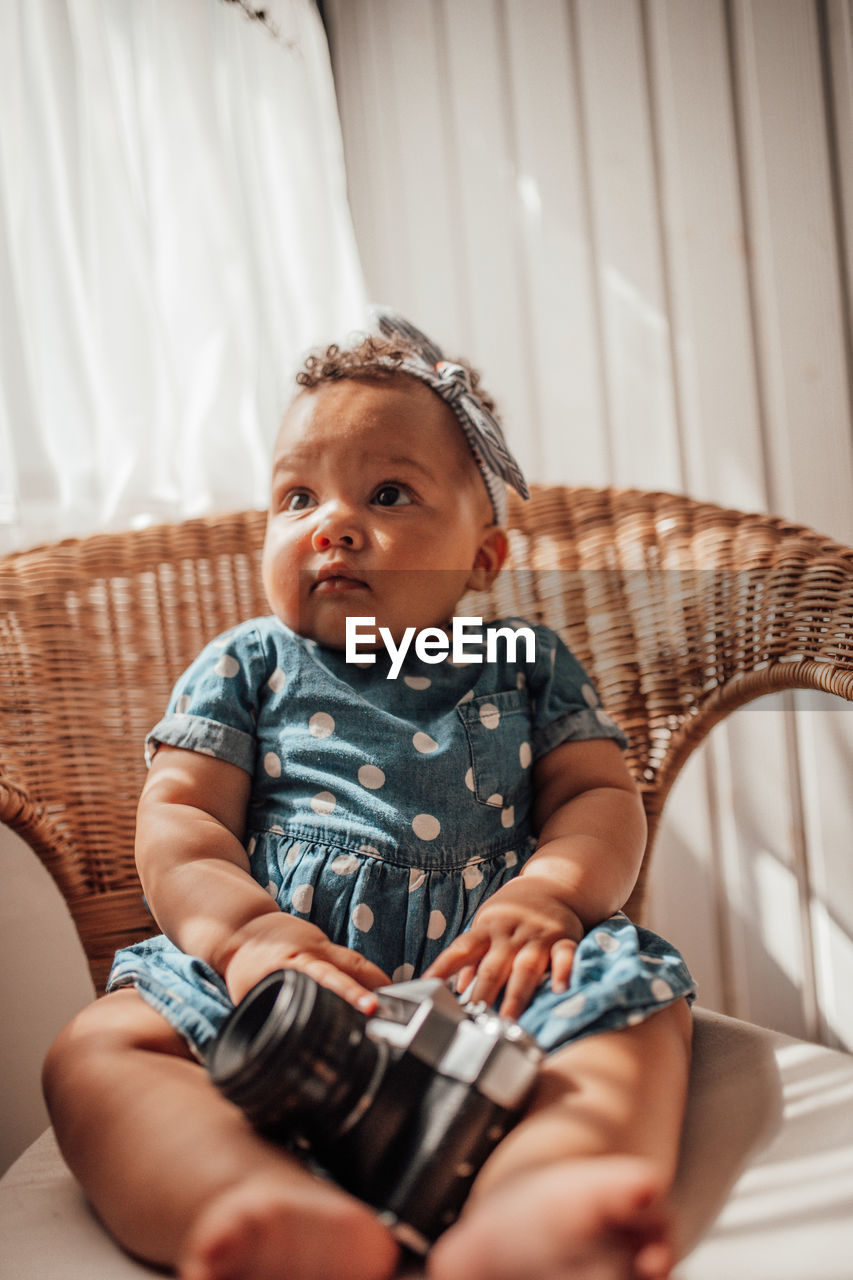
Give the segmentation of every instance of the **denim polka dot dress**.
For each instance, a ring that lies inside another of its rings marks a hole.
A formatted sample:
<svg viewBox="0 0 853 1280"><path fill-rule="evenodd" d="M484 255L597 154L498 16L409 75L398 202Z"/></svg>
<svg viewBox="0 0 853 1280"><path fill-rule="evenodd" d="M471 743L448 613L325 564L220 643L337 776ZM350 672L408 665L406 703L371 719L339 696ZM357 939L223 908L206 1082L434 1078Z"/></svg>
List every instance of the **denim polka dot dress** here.
<svg viewBox="0 0 853 1280"><path fill-rule="evenodd" d="M149 735L149 752L162 743L220 757L247 771L253 780L245 841L252 874L286 912L314 922L334 941L362 953L398 982L419 975L468 924L482 902L521 870L536 846L531 829L533 767L539 758L562 742L608 737L625 746L624 734L605 712L581 665L554 632L513 617L489 625L514 631L527 626L536 640L529 653L522 637L513 652L500 636L491 661L484 646L466 639L466 661L423 662L410 651L394 679L390 656L381 648L372 662L347 663L344 652L320 648L271 617L248 621L209 644L177 683L166 715ZM589 1032L629 1025L695 989L679 952L620 913L591 931L578 948L569 992L554 994L546 978L521 1021L547 1051ZM108 989L132 985L182 1033L200 1057L232 1008L223 981L203 960L183 954L162 935L117 953Z"/></svg>

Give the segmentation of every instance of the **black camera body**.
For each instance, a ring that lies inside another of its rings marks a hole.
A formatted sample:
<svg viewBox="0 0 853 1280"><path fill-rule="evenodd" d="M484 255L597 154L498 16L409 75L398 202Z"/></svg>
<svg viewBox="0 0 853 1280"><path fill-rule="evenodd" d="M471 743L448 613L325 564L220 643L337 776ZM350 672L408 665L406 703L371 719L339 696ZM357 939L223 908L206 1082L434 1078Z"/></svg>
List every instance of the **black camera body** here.
<svg viewBox="0 0 853 1280"><path fill-rule="evenodd" d="M404 1245L421 1254L457 1216L480 1167L519 1116L532 1089L543 1054L518 1024L481 1005L462 1004L441 979L420 979L378 989L379 1010L370 1018L299 970L281 970L259 982L230 1015L214 1043L207 1064L213 1081L228 1098L242 1108L259 1132L303 1154L345 1188L374 1207Z"/></svg>

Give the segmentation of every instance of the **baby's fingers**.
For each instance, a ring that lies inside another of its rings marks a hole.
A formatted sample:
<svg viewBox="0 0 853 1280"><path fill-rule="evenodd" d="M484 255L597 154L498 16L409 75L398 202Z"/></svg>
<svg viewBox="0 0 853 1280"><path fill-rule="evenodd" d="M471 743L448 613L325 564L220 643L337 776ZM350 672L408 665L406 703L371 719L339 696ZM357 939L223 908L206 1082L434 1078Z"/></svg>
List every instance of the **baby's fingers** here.
<svg viewBox="0 0 853 1280"><path fill-rule="evenodd" d="M505 990L499 1013L504 1017L517 1019L528 1006L548 967L549 960L548 952L536 943L529 943L520 949L513 960L512 969Z"/></svg>
<svg viewBox="0 0 853 1280"><path fill-rule="evenodd" d="M474 970L489 947L488 939L482 937L478 938L468 931L456 938L432 963L424 973L424 978L436 978L447 979L461 972Z"/></svg>
<svg viewBox="0 0 853 1280"><path fill-rule="evenodd" d="M366 1014L373 1014L378 1007L378 999L373 990L376 986L388 985L389 979L379 968L359 955L346 948L332 945L328 949L327 956L322 953L305 953L295 956L291 962L291 967L299 969L306 973L320 985L330 990Z"/></svg>
<svg viewBox="0 0 853 1280"><path fill-rule="evenodd" d="M568 989L571 973L578 944L573 939L565 938L555 943L550 952L551 985L554 992L563 992Z"/></svg>
<svg viewBox="0 0 853 1280"><path fill-rule="evenodd" d="M516 953L509 943L493 941L484 957L477 967L475 980L468 998L474 1002L484 1002L488 1005L493 1005L510 978Z"/></svg>
<svg viewBox="0 0 853 1280"><path fill-rule="evenodd" d="M347 973L359 983L370 990L389 984L390 980L387 974L377 965L361 954L346 947L332 945L333 961L337 967Z"/></svg>
<svg viewBox="0 0 853 1280"><path fill-rule="evenodd" d="M316 957L297 958L291 967L299 969L315 980L319 985L331 991L366 1014L372 1014L378 1006L378 999L372 990L368 990L347 973L331 963Z"/></svg>

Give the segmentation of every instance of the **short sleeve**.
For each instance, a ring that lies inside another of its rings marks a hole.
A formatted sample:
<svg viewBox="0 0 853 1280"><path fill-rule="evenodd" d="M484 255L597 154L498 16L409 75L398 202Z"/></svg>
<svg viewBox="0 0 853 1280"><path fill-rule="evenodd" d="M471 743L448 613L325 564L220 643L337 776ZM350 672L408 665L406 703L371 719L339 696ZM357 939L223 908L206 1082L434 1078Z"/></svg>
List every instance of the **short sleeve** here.
<svg viewBox="0 0 853 1280"><path fill-rule="evenodd" d="M255 728L258 708L258 691L263 685L267 661L260 638L254 629L244 626L222 635L207 645L176 683L165 715L151 731L146 739L146 758L150 761L159 744L175 746L224 759L250 773L254 771L256 748Z"/></svg>
<svg viewBox="0 0 853 1280"><path fill-rule="evenodd" d="M557 634L547 627L536 627L537 637L537 661L530 677L531 695L533 702L533 757L537 759L564 742L598 739L613 739L623 750L629 745L626 735L604 709L596 689L584 668Z"/></svg>

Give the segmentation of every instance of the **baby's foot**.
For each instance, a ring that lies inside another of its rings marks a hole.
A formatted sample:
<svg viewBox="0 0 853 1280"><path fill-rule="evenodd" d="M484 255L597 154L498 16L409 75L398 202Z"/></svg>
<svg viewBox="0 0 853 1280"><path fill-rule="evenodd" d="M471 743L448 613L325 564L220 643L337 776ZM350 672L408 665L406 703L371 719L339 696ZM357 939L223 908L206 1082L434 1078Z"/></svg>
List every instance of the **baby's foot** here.
<svg viewBox="0 0 853 1280"><path fill-rule="evenodd" d="M312 1180L298 1183L263 1174L223 1193L207 1206L192 1232L179 1271L180 1280L280 1280L286 1276L288 1280L389 1280L396 1267L400 1251L392 1236L367 1207L330 1184Z"/></svg>
<svg viewBox="0 0 853 1280"><path fill-rule="evenodd" d="M556 1162L545 1167L520 1173L474 1199L456 1225L440 1238L428 1258L429 1280L666 1280L674 1263L662 1185L650 1162L632 1157L609 1156Z"/></svg>

